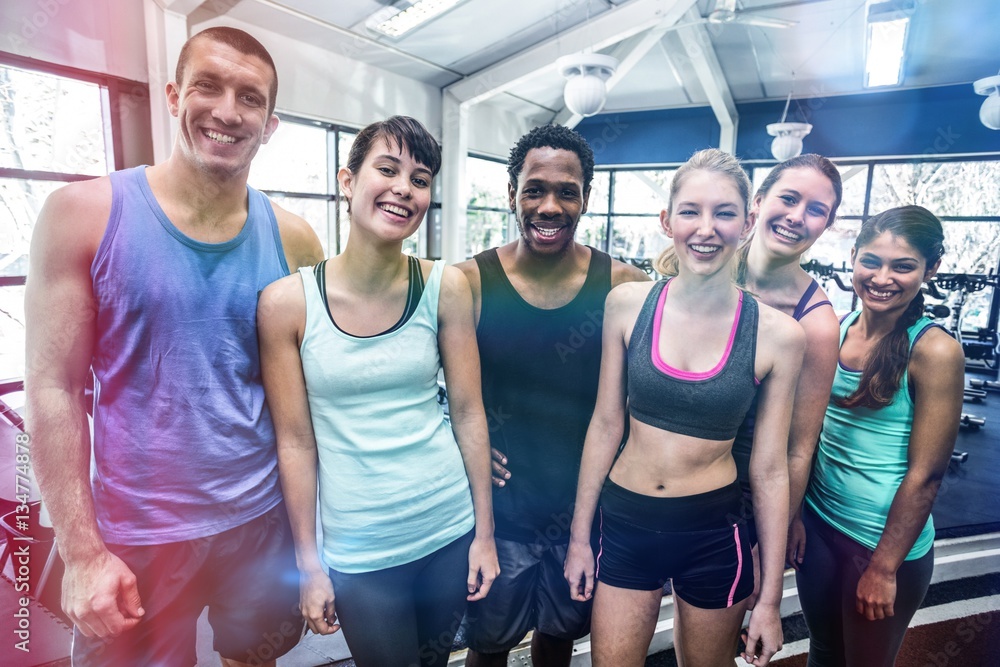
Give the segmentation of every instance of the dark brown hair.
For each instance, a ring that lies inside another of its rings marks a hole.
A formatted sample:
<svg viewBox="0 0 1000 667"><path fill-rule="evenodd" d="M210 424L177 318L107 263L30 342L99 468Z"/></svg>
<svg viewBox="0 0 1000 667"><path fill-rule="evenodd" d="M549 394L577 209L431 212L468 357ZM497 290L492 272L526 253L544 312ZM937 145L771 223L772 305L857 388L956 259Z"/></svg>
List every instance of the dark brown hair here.
<svg viewBox="0 0 1000 667"><path fill-rule="evenodd" d="M261 43L247 32L231 27L219 26L206 29L189 38L182 47L178 60L175 73L175 83L181 85L191 53L191 47L197 40L208 39L228 46L245 55L258 58L266 64L272 73L272 81L269 88L267 114L271 114L275 107L278 84L277 72L272 57Z"/></svg>
<svg viewBox="0 0 1000 667"><path fill-rule="evenodd" d="M893 329L876 343L866 359L857 389L850 396L835 399L836 404L844 408L865 407L877 410L888 405L894 400L909 361L910 344L907 330L924 314L924 301L922 292L918 292L897 321ZM919 252L926 261L925 271L931 269L944 254L944 236L941 223L935 215L923 207L912 205L890 209L872 217L863 223L855 244L855 261L860 250L880 235L887 232L904 240Z"/></svg>

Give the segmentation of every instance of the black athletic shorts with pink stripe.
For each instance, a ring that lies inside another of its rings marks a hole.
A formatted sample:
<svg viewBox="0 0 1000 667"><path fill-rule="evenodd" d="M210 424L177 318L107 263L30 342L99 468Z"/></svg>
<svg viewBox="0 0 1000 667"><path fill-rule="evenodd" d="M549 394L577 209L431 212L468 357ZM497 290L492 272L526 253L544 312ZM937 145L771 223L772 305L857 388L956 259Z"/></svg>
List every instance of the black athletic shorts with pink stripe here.
<svg viewBox="0 0 1000 667"><path fill-rule="evenodd" d="M608 478L604 484L599 505L600 541L597 563L597 580L611 586L637 590L656 590L671 579L674 593L693 606L706 609L727 608L747 598L753 591L753 568L748 526L741 516L742 495L738 482L706 493L680 497L654 497L635 493L616 484Z"/></svg>

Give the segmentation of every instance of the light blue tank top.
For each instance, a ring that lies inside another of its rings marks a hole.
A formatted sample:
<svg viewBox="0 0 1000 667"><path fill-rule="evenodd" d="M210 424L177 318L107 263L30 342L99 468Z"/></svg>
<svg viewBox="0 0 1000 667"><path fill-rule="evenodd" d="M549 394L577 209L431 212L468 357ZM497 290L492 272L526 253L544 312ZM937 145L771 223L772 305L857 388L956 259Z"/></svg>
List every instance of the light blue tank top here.
<svg viewBox="0 0 1000 667"><path fill-rule="evenodd" d="M438 302L444 263L436 261L414 314L396 330L370 337L354 337L337 328L325 308L311 267L300 269L306 298L306 326L300 350L319 462L319 491L324 557L327 565L343 573L369 572L412 562L452 542L474 528L474 519L470 488L460 451L438 400L437 376L441 366L438 345Z"/></svg>
<svg viewBox="0 0 1000 667"><path fill-rule="evenodd" d="M192 240L170 222L152 194L143 166L111 174L113 199L110 219L90 270L97 310L95 353L92 362L95 378L93 490L99 525L105 542L130 545L159 544L208 536L241 525L271 509L281 500L273 425L264 400L255 320L258 292L288 272L272 207L264 195L248 187L248 218L241 231L228 242L212 244Z"/></svg>
<svg viewBox="0 0 1000 667"><path fill-rule="evenodd" d="M825 416L816 459L805 501L827 523L871 550L875 549L884 530L890 506L897 490L908 469L908 451L914 411L908 380L908 370L904 371L900 386L891 404L879 410L861 407L849 409L834 404L833 397L845 397L856 391L862 372L849 369L838 362L831 398ZM906 560L913 560L926 554L933 544L934 534L933 518L929 516ZM922 317L908 329L910 349L924 332L936 325L928 318ZM840 341L842 345L848 329L856 320L861 312L852 312L841 323Z"/></svg>

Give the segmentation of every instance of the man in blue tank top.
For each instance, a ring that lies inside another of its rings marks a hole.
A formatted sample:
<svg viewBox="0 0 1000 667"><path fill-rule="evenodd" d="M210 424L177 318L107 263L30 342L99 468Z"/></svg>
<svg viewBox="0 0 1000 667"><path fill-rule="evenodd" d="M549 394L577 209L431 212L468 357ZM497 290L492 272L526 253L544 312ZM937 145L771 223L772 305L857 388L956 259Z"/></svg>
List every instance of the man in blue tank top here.
<svg viewBox="0 0 1000 667"><path fill-rule="evenodd" d="M482 374L483 393L493 451L495 535L501 570L487 598L469 605L464 629L469 649L468 666L506 665L508 654L533 628L532 661L541 667L569 665L574 640L589 632L590 603L572 602L563 571L583 442L596 399L600 362L604 300L613 285L648 278L640 269L611 259L606 253L576 242L573 237L582 214L586 212L594 166L593 152L583 137L569 128L549 124L526 133L512 149L508 163L510 208L516 215L520 236L515 242L485 252L457 266L465 272L473 291Z"/></svg>
<svg viewBox="0 0 1000 667"><path fill-rule="evenodd" d="M258 292L275 279L323 259L319 240L305 221L277 207L247 183L251 160L279 123L273 114L278 80L271 57L256 38L233 28L211 28L192 37L181 50L175 79L166 88L168 108L180 123L170 158L154 167L138 167L62 188L48 198L34 230L26 303L28 336L26 382L32 462L65 565L62 605L74 625L73 665L194 665L197 618L206 606L224 665L268 664L294 646L301 633L294 551L278 479L274 432L263 395L255 324ZM84 389L94 373L93 442L89 431Z"/></svg>

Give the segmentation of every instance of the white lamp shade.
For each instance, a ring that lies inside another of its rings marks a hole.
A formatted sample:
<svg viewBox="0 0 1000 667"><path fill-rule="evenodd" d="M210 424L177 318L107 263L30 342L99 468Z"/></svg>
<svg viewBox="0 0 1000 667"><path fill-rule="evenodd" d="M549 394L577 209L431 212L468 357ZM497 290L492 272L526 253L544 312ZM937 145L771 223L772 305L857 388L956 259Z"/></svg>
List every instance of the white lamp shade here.
<svg viewBox="0 0 1000 667"><path fill-rule="evenodd" d="M566 105L573 113L583 116L591 116L598 113L604 106L606 99L606 88L604 80L600 77L592 74L582 74L569 78L564 88L564 100Z"/></svg>
<svg viewBox="0 0 1000 667"><path fill-rule="evenodd" d="M986 99L982 105L980 111L980 119L983 125L994 130L1000 130L1000 91L994 90Z"/></svg>
<svg viewBox="0 0 1000 667"><path fill-rule="evenodd" d="M803 142L800 137L785 134L775 137L771 145L771 151L773 156L779 161L783 161L801 154L803 147Z"/></svg>

